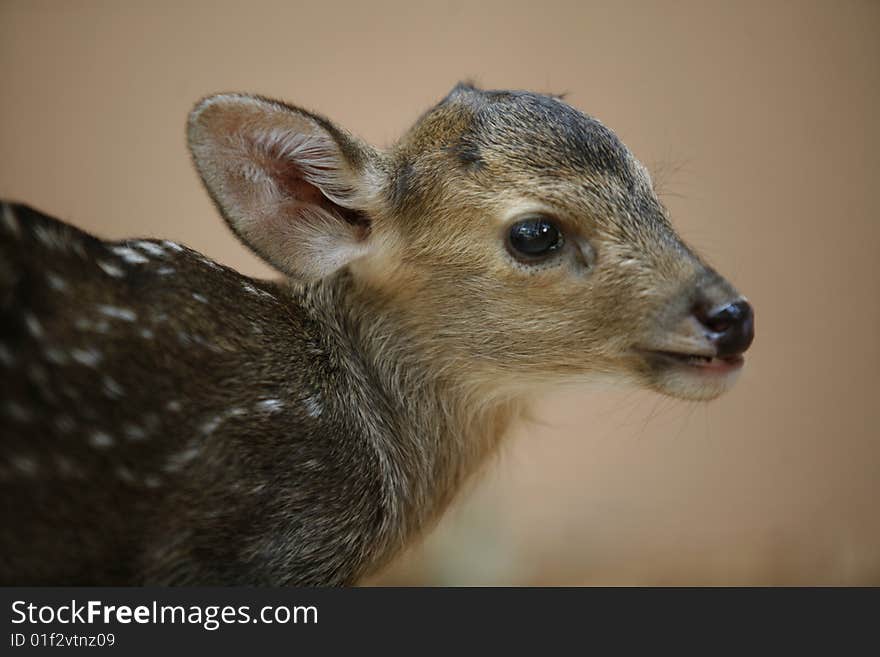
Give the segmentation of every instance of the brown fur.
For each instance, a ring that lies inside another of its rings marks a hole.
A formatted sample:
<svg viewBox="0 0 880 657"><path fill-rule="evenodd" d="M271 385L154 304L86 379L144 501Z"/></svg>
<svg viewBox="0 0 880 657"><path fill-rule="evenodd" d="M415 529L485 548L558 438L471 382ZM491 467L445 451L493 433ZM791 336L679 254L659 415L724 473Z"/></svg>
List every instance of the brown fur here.
<svg viewBox="0 0 880 657"><path fill-rule="evenodd" d="M105 243L27 208L4 204L0 236L0 349L5 427L0 478L5 504L0 540L0 581L7 584L148 583L350 584L382 565L435 520L466 480L486 459L537 392L602 376L622 379L679 397L708 400L727 389L734 377L699 378L658 352L703 353L711 347L693 309L738 299L737 292L678 239L643 167L608 129L553 96L458 86L387 151L377 150L317 115L273 100L230 94L205 99L191 114L188 133L194 161L222 215L244 242L287 276L278 282L253 281L174 244L152 241ZM531 265L513 256L505 241L511 223L532 211L554 218L566 238L559 256Z"/></svg>

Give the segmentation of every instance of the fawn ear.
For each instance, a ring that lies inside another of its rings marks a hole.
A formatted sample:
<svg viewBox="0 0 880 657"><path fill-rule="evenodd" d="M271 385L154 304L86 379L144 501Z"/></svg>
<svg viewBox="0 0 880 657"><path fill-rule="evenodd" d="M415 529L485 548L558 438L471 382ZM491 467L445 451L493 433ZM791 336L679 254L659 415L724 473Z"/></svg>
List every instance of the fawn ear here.
<svg viewBox="0 0 880 657"><path fill-rule="evenodd" d="M382 156L373 148L341 130L323 118L300 109L260 97L224 93L202 100L189 115L188 142L199 174L220 211L240 239L266 261L286 274L302 279L317 279L328 275L370 251L371 208L380 188Z"/></svg>

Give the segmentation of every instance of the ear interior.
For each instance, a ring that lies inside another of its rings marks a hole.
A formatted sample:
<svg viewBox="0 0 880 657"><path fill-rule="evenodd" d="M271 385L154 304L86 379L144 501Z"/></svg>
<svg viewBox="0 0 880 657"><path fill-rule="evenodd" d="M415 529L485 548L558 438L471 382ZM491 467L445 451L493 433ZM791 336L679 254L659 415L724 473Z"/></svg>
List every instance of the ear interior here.
<svg viewBox="0 0 880 657"><path fill-rule="evenodd" d="M268 262L287 274L308 279L322 278L369 251L370 207L374 193L372 159L379 156L372 149L336 128L326 120L299 109L257 97L232 95L211 97L199 104L190 116L189 142L196 166L209 192L230 225L243 241Z"/></svg>

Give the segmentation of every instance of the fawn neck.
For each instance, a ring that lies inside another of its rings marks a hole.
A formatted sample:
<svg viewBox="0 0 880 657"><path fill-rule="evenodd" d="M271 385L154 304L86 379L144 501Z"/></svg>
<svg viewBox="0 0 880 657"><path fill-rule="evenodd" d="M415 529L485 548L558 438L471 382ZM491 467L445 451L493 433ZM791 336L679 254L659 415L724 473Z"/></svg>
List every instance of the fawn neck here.
<svg viewBox="0 0 880 657"><path fill-rule="evenodd" d="M467 371L451 355L448 359L425 358L425 351L431 349L410 320L389 299L345 272L309 286L291 285L296 294L300 294L320 325L328 330L337 346L340 363L349 379L349 389L339 391L344 405L352 413L373 447L382 470L388 549L398 549L406 540L426 528L450 502L463 481L473 474L492 452L522 405L514 394L504 394L463 376Z"/></svg>

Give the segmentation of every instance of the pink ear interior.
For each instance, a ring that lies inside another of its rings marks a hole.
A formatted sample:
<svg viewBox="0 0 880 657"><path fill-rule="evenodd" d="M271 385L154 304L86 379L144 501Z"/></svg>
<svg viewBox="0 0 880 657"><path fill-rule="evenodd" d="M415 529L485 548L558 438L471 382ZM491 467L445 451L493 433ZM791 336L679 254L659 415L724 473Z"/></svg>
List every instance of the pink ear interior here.
<svg viewBox="0 0 880 657"><path fill-rule="evenodd" d="M208 189L232 227L245 243L276 267L295 276L322 277L363 253L369 232L368 216L362 207L364 176L347 161L333 137L311 117L294 109L251 97L222 96L210 99L196 109L190 119L190 144L197 166Z"/></svg>

